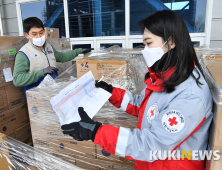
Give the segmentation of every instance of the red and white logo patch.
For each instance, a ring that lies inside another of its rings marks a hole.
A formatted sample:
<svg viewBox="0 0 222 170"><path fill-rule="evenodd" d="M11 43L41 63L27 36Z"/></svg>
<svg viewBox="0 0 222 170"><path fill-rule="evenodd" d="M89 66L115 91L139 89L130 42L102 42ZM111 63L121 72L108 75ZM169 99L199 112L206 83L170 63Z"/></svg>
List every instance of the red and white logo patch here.
<svg viewBox="0 0 222 170"><path fill-rule="evenodd" d="M163 127L169 132L172 133L176 133L180 131L184 128L185 122L184 116L178 111L174 110L171 110L167 112L163 115L162 122Z"/></svg>
<svg viewBox="0 0 222 170"><path fill-rule="evenodd" d="M148 123L151 123L153 119L159 115L158 107L157 103L153 103L155 104L151 105L149 109L148 108L147 117Z"/></svg>

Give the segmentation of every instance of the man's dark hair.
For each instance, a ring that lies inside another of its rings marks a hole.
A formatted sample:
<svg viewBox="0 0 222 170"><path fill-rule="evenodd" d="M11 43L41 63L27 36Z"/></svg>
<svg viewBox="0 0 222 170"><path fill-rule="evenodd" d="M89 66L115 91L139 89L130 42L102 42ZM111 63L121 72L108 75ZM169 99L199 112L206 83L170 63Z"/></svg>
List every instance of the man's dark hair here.
<svg viewBox="0 0 222 170"><path fill-rule="evenodd" d="M30 29L34 27L41 28L45 29L44 28L44 26L42 22L39 18L35 17L30 17L28 18L23 21L23 26L26 33L29 33Z"/></svg>
<svg viewBox="0 0 222 170"><path fill-rule="evenodd" d="M171 66L175 66L175 70L169 79L164 81L163 84L166 88L166 91L169 93L175 90L175 87L183 82L191 75L196 81L197 85L203 85L199 80L200 76L199 71L203 74L203 72L196 55L191 39L186 25L182 17L177 13L173 11L167 10L161 10L163 11L158 11L151 15L145 19L139 22L139 26L141 27L141 31L144 32L145 27L152 33L163 38L163 42L165 42L171 37L176 46L173 50L168 46L169 51L163 55L161 59L154 64L151 68L155 73L163 72L167 70L168 71ZM195 64L198 69L198 79L192 73L195 67ZM149 77L149 73L145 74L145 79Z"/></svg>

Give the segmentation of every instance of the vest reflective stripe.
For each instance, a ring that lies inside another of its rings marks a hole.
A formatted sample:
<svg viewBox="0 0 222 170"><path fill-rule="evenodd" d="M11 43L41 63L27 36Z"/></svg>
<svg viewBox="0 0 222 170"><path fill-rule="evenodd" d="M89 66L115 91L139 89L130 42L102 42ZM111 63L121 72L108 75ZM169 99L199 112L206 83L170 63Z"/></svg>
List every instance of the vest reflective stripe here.
<svg viewBox="0 0 222 170"><path fill-rule="evenodd" d="M45 47L45 53L39 49L39 48L34 45L29 41L29 42L22 47L19 51L19 52L23 52L21 53L25 54L29 61L29 73L42 69L43 69L49 66L55 66L56 68L56 59L54 53L54 51L52 47L49 43L46 42Z"/></svg>

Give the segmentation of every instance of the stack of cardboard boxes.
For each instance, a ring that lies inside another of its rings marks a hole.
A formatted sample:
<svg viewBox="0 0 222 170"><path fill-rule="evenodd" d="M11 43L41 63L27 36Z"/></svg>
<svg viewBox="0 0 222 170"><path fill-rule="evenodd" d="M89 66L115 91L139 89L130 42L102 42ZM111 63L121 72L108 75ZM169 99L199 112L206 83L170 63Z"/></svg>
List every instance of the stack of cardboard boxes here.
<svg viewBox="0 0 222 170"><path fill-rule="evenodd" d="M32 89L27 91L27 98L29 113L32 135L33 139L34 147L45 151L46 152L63 159L82 168L91 169L134 169L133 165L134 161L129 160L110 154L103 149L99 146L90 141L77 141L68 135L65 135L62 133L59 118L54 111L50 103L50 99L60 92L64 88L70 84L70 81L62 79L60 82L57 78L55 85ZM126 113L107 102L97 114L94 118L95 121L98 121L104 124L110 124L117 127L121 126L124 127L134 129L137 125L137 118ZM116 75L115 71L110 72L107 79L112 79L112 83L113 82L118 84L119 78L125 83L119 84L121 88L131 90L138 91L138 89L133 89L132 87L136 86L134 83L137 79L142 78L138 82L143 82L143 77L133 76L136 72L136 71L132 69L130 60L125 58L123 61L123 58L113 56L113 61L117 63L121 66L122 62L125 69L122 73L117 76L112 76L112 74ZM101 68L108 60L101 61L101 57L98 62L102 62ZM123 81L123 77L127 76L129 78ZM140 67L141 70L144 67ZM50 87L50 91L48 90Z"/></svg>
<svg viewBox="0 0 222 170"><path fill-rule="evenodd" d="M48 88L38 88L27 91L27 97L34 147L45 151L46 152L63 159L79 167L87 169L133 169L133 161L122 158L108 153L98 145L96 145L90 141L76 141L72 138L62 133L60 126L59 118L53 110L50 103L50 99L56 95L59 91L67 86L71 82L61 81L59 85L53 86L49 92ZM97 56L77 60L76 65L78 78L90 70L91 70L96 80L101 78L102 75L106 76L104 80L112 84L119 84L119 87L132 91L135 93L139 93L144 86L139 87L144 78L146 70L146 65L138 60L133 60L130 62L129 57L121 56L116 54ZM222 119L220 115L222 102L221 95L222 84L220 76L222 73L222 55L218 54L212 55L212 51L204 52L200 51L199 58L203 59L203 64L206 68L204 71L208 83L214 99L214 106L213 108L214 116L210 130L209 144L211 150L219 150L222 157L221 149L222 149L221 141L222 137L221 130L222 129L221 124ZM136 128L137 122L137 118L131 116L116 108L107 102L93 119L102 123L105 125L110 124L117 127L121 126L133 129ZM212 160L206 162L206 170L215 170L220 168L222 164L222 161L216 161ZM134 86L137 90L132 90Z"/></svg>
<svg viewBox="0 0 222 170"><path fill-rule="evenodd" d="M117 169L133 169L133 163L135 162L113 155L112 155L107 152L99 146L90 141L76 141L71 137L62 133L60 122L58 117L52 108L50 103L50 99L57 93L60 91L60 88L57 89L55 88L50 92L43 88L41 89L35 89L27 91L27 97L29 110L29 114L31 126L34 147L55 156L65 160L79 167L89 169L103 168L104 169L111 169L114 167L119 167ZM137 118L129 115L118 109L108 103L106 103L94 119L95 121L99 121L105 124L111 124L117 127L122 126L130 128L136 128Z"/></svg>
<svg viewBox="0 0 222 170"><path fill-rule="evenodd" d="M213 99L213 110L212 108L213 115L213 119L210 127L209 136L209 145L208 150L215 151L219 151L220 160L214 160L215 156L214 157L213 155L211 160L206 160L206 170L216 170L221 169L222 165L222 142L221 144L222 136L222 93L221 95L222 89L222 81L221 77L222 73L222 51L214 50L202 50L204 51L200 51L199 56L204 71L205 77L206 80L211 91L211 92Z"/></svg>
<svg viewBox="0 0 222 170"><path fill-rule="evenodd" d="M20 141L25 142L31 142L31 130L29 120L27 107L26 100L23 87L16 87L13 85L13 81L6 82L5 75L7 74L2 71L5 69L9 69L13 74L15 58L14 59L15 55L18 51L27 41L26 37L14 36L4 36L0 38L1 45L0 48L0 104L0 132L12 137Z"/></svg>
<svg viewBox="0 0 222 170"><path fill-rule="evenodd" d="M57 51L62 52L70 51L71 49L71 45L70 38L60 38L59 32L59 28L45 28L45 31L46 41L52 45ZM69 62L61 63L57 62L57 68L59 69L58 74L60 74L64 71L69 67L71 66L73 62L71 61L67 61Z"/></svg>

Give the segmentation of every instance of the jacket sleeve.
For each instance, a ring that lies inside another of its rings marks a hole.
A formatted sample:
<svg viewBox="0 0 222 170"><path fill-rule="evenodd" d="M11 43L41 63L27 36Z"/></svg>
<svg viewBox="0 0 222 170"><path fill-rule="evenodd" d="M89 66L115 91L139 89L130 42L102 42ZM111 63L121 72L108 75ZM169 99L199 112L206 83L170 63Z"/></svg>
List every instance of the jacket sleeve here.
<svg viewBox="0 0 222 170"><path fill-rule="evenodd" d="M134 95L134 94L130 92L119 88L113 87L112 95L109 99L109 102L113 104L115 107L120 108L124 111L131 115L136 116L138 116L140 104L141 104L145 95L145 88L143 91L141 94L142 95Z"/></svg>
<svg viewBox="0 0 222 170"><path fill-rule="evenodd" d="M13 83L16 87L21 86L26 86L34 83L38 81L39 79L40 78L44 76L43 69L41 69L37 71L33 71L32 73L28 73L29 69L29 61L27 57L22 52L18 52L15 59L15 64L13 74Z"/></svg>
<svg viewBox="0 0 222 170"><path fill-rule="evenodd" d="M53 47L54 52L56 59L57 62L63 62L61 63L66 62L72 60L76 57L81 53L82 53L82 48L80 48L73 50L65 52L60 52L58 51Z"/></svg>
<svg viewBox="0 0 222 170"><path fill-rule="evenodd" d="M99 128L96 134L95 138L94 143L98 144L108 152L116 155L130 159L137 160L152 162L154 161L150 155L149 151L160 150L163 155L163 151L171 151L175 150L185 141L201 127L207 118L208 123L212 118L212 114L205 115L206 112L211 113L210 109L206 111L204 106L201 100L197 97L193 96L190 96L185 99L180 99L176 101L172 101L164 110L159 113L159 115L152 120L151 127L146 127L141 130L137 129L131 130L123 127L117 128L111 125L104 125ZM173 111L177 111L179 115L183 115L180 117L175 117L165 119L168 113ZM205 127L203 126L200 133L207 135L207 131L209 127L208 125ZM172 125L172 129L171 128L167 129L164 125L168 122L168 126ZM175 125L174 130L178 130L178 132L174 134L172 130L174 126ZM146 121L146 117L144 116L143 120ZM184 122L179 118L183 117ZM156 155L158 160L159 156ZM167 121L172 121L171 123ZM177 122L179 124L176 126Z"/></svg>

